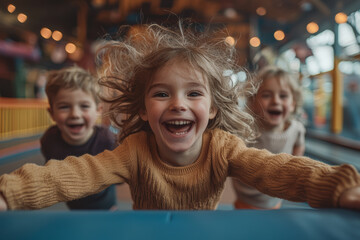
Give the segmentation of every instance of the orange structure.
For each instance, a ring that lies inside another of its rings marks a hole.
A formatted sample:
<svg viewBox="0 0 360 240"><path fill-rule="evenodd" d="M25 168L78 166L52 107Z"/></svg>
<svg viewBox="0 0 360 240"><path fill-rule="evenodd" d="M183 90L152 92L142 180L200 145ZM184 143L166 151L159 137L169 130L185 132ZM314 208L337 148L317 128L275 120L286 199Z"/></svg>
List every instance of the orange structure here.
<svg viewBox="0 0 360 240"><path fill-rule="evenodd" d="M0 98L0 141L13 138L28 136L40 134L48 127L53 123L47 111L48 105L47 100L41 99L29 99L7 98Z"/></svg>

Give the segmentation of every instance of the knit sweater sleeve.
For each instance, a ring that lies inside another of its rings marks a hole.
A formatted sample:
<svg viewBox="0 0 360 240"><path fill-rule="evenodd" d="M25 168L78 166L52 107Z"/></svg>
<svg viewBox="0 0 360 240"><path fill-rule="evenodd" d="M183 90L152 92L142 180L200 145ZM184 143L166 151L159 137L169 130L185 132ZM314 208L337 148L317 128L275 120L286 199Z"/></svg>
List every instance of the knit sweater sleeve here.
<svg viewBox="0 0 360 240"><path fill-rule="evenodd" d="M126 141L113 151L107 150L95 156L87 154L80 157L76 157L70 156L61 161L55 160L51 160L44 166L40 166L33 164L26 164L22 167L9 174L5 174L0 177L0 191L6 199L9 209L37 209L49 206L59 202L72 200L84 197L99 192L104 189L113 184L124 182L129 178L129 172L131 160L129 147Z"/></svg>
<svg viewBox="0 0 360 240"><path fill-rule="evenodd" d="M247 148L241 140L234 136L229 134L224 134L227 136L222 138L225 153L222 155L229 160L229 172L230 176L235 177L247 184L256 188L260 191L269 195L293 201L308 202L311 207L338 207L339 196L347 189L360 185L360 175L353 166L346 164L338 166L331 166L321 162L305 157L298 157L283 153L279 154L273 154L266 150L261 150L253 148Z"/></svg>

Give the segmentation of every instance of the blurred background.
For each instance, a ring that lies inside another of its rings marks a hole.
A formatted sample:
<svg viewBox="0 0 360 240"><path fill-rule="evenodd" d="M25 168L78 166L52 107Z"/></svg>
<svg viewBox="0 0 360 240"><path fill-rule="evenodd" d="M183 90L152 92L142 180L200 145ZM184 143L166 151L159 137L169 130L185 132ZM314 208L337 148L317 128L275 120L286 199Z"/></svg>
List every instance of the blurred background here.
<svg viewBox="0 0 360 240"><path fill-rule="evenodd" d="M46 109L47 103L44 91L47 71L75 64L95 73L94 55L99 46L105 41L114 37L123 37L117 32L121 25L130 25L129 31L121 34L131 34L132 30L139 31L142 23L176 24L179 18L189 18L196 22L199 32L209 26L228 32L227 42L235 45L239 56L239 64L253 72L267 64L275 64L291 72L297 76L303 88L305 98L303 119L306 123L306 155L338 164L347 161L359 168L360 130L360 0L354 0L111 0L1 0L0 7L0 162L0 171L5 172L35 158L40 158L38 138L51 123ZM235 81L246 81L246 73L227 71Z"/></svg>

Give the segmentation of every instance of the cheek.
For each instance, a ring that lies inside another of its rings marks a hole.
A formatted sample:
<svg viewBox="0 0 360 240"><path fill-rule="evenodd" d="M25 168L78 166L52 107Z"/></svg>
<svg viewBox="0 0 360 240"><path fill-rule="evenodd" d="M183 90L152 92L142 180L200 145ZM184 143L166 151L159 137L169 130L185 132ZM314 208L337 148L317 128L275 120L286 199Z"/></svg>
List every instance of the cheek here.
<svg viewBox="0 0 360 240"><path fill-rule="evenodd" d="M295 102L291 102L289 105L289 112L291 112L291 113L295 111Z"/></svg>
<svg viewBox="0 0 360 240"><path fill-rule="evenodd" d="M258 105L262 106L260 107L265 107L269 105L271 101L271 99L267 98L261 98L257 101Z"/></svg>
<svg viewBox="0 0 360 240"><path fill-rule="evenodd" d="M96 122L98 119L99 118L103 117L102 116L101 112L100 112L96 110L95 110L91 112L90 112L85 115L88 120L92 122Z"/></svg>
<svg viewBox="0 0 360 240"><path fill-rule="evenodd" d="M66 120L66 115L65 113L61 113L57 112L52 115L53 116L53 120L58 122L60 121L64 121L65 118Z"/></svg>
<svg viewBox="0 0 360 240"><path fill-rule="evenodd" d="M141 117L143 121L157 121L157 117L158 119L162 114L165 108L164 104L162 104L156 101L147 101L145 104L145 110L141 111L140 116Z"/></svg>
<svg viewBox="0 0 360 240"><path fill-rule="evenodd" d="M198 115L201 117L209 116L209 118L214 114L214 110L215 112L216 115L216 110L215 110L212 109L210 104L204 103L199 103L195 105L195 106L197 110Z"/></svg>
<svg viewBox="0 0 360 240"><path fill-rule="evenodd" d="M266 102L264 101L259 101L261 100L257 101L251 106L251 107L254 112L254 113L258 114L262 114L263 113L266 106Z"/></svg>
<svg viewBox="0 0 360 240"><path fill-rule="evenodd" d="M86 116L86 118L89 123L95 124L99 116L97 114L96 117L92 116Z"/></svg>

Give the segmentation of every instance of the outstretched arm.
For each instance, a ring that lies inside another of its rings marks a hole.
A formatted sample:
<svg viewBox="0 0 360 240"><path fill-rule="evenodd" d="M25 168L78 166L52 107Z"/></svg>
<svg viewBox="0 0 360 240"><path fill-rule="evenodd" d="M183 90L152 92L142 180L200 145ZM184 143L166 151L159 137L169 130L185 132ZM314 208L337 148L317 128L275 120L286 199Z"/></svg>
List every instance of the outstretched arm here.
<svg viewBox="0 0 360 240"><path fill-rule="evenodd" d="M7 204L1 192L0 195L0 211L6 211L8 208Z"/></svg>
<svg viewBox="0 0 360 240"><path fill-rule="evenodd" d="M265 150L260 150L252 148L242 149L239 147L234 151L230 151L226 159L230 159L230 176L237 177L245 183L256 188L263 193L292 201L301 201L308 202L310 206L322 208L334 207L355 208L360 209L360 196L360 190L356 190L360 185L360 175L353 166L345 164L338 166L331 166L321 162L310 159L306 157L297 157L287 154L272 154ZM340 195L345 194L343 198L340 203Z"/></svg>
<svg viewBox="0 0 360 240"><path fill-rule="evenodd" d="M341 195L339 201L339 207L345 208L354 209L360 210L360 186L356 187L354 187L344 191Z"/></svg>
<svg viewBox="0 0 360 240"><path fill-rule="evenodd" d="M297 146L294 146L293 150L292 155L297 156L303 156L305 151L305 145L301 145Z"/></svg>
<svg viewBox="0 0 360 240"><path fill-rule="evenodd" d="M20 168L11 173L0 176L0 191L3 195L3 200L7 200L4 208L11 209L37 209L50 206L58 202L62 202L81 198L98 192L113 184L124 182L129 176L128 158L127 145L111 151L106 151L95 156L87 154L80 157L70 156L61 161L51 160L44 166L40 166L33 164L26 164ZM1 198L0 202L3 202Z"/></svg>

